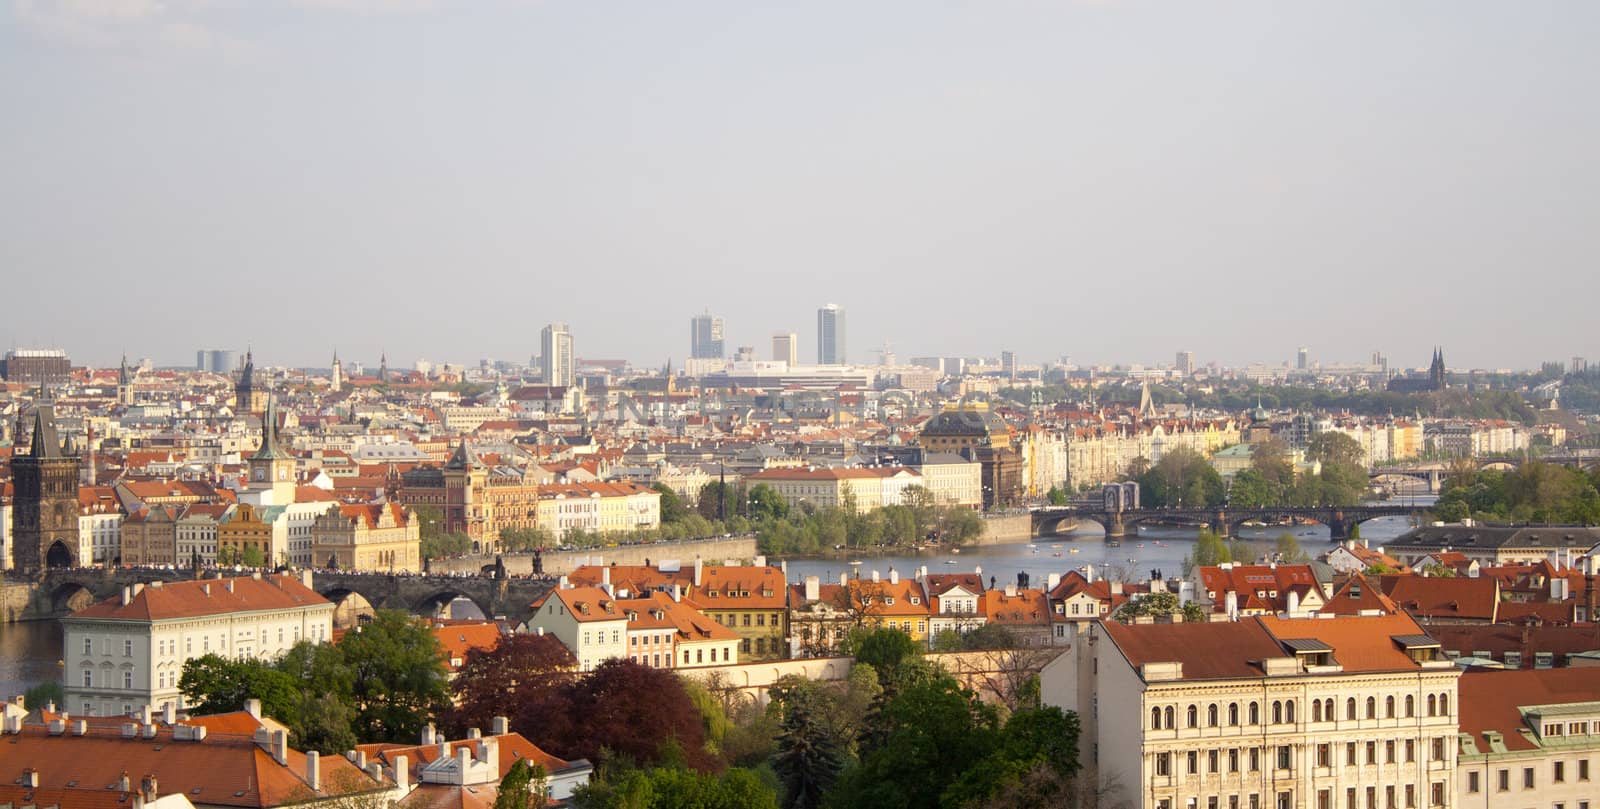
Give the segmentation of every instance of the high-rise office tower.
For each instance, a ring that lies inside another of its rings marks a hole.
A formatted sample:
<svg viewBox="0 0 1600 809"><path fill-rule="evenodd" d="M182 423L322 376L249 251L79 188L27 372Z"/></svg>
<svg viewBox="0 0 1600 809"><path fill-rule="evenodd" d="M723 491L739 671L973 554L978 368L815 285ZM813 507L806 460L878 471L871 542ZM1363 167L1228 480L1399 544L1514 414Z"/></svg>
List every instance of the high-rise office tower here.
<svg viewBox="0 0 1600 809"><path fill-rule="evenodd" d="M573 356L572 339L566 323L551 323L541 331L541 367L544 384L548 386L570 386L573 382Z"/></svg>
<svg viewBox="0 0 1600 809"><path fill-rule="evenodd" d="M1017 365L1016 356L1014 351L1005 350L1001 352L1001 364L1003 374L1009 379L1016 379Z"/></svg>
<svg viewBox="0 0 1600 809"><path fill-rule="evenodd" d="M1297 355L1297 370L1309 370L1309 349L1306 347L1299 347Z"/></svg>
<svg viewBox="0 0 1600 809"><path fill-rule="evenodd" d="M1193 351L1183 350L1176 353L1176 368L1180 374L1186 377L1193 375L1195 368L1195 355Z"/></svg>
<svg viewBox="0 0 1600 809"><path fill-rule="evenodd" d="M772 360L777 361L786 361L792 367L798 365L798 338L796 332L779 332L774 334L772 339L773 351Z"/></svg>
<svg viewBox="0 0 1600 809"><path fill-rule="evenodd" d="M724 337L724 320L707 312L691 319L691 344L690 357L700 359L720 359L725 356Z"/></svg>
<svg viewBox="0 0 1600 809"><path fill-rule="evenodd" d="M845 311L837 305L831 303L817 310L817 363L824 365L841 365L847 363L846 346L846 322Z"/></svg>

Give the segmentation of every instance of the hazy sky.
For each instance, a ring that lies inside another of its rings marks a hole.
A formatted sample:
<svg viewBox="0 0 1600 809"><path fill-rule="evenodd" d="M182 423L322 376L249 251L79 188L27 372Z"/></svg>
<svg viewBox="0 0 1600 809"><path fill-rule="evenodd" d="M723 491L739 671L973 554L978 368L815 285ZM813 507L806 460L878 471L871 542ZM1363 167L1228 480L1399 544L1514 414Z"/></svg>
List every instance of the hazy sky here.
<svg viewBox="0 0 1600 809"><path fill-rule="evenodd" d="M370 361L528 359L546 322L569 321L579 356L682 362L692 315L706 308L727 318L728 342L768 354L773 330L798 331L805 361L815 353L815 308L832 301L847 308L849 359L868 362L886 338L900 357L1016 350L1023 361L1167 363L1183 347L1203 362L1284 361L1306 344L1317 361L1364 360L1378 348L1396 365L1423 366L1438 343L1453 367L1525 366L1600 351L1595 311L1600 282L1600 2L786 2L444 2L193 0L13 0L0 11L0 333L9 346L61 345L80 361L109 365L121 353L189 364L197 347L255 347L259 362L325 365L330 354Z"/></svg>

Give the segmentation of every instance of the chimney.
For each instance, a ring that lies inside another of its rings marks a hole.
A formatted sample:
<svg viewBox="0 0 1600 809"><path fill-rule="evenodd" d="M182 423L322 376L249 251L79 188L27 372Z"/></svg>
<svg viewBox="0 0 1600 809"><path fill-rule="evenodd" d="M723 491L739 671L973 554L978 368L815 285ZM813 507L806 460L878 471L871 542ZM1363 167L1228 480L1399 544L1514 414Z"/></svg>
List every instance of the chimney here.
<svg viewBox="0 0 1600 809"><path fill-rule="evenodd" d="M1111 595L1121 595L1123 592L1123 583L1120 581L1112 581L1109 586Z"/></svg>
<svg viewBox="0 0 1600 809"><path fill-rule="evenodd" d="M151 724L142 726L142 736L146 739L154 739L158 733L158 729L155 725Z"/></svg>
<svg viewBox="0 0 1600 809"><path fill-rule="evenodd" d="M256 719L260 719L262 715L262 707L261 700L255 698L245 699L244 706L244 710L251 716Z"/></svg>
<svg viewBox="0 0 1600 809"><path fill-rule="evenodd" d="M1015 583L1006 583L1004 590L1006 597L1011 598L1015 598L1018 593L1017 587Z"/></svg>
<svg viewBox="0 0 1600 809"><path fill-rule="evenodd" d="M127 587L123 587L121 590L121 597L120 602L122 606L126 606L130 605L132 596L131 593L131 588Z"/></svg>
<svg viewBox="0 0 1600 809"><path fill-rule="evenodd" d="M1238 615L1238 593L1231 589L1226 591L1225 596L1225 610L1230 619L1236 619Z"/></svg>
<svg viewBox="0 0 1600 809"><path fill-rule="evenodd" d="M147 703L140 708L139 716L141 724L147 725L151 724L152 714L151 708Z"/></svg>
<svg viewBox="0 0 1600 809"><path fill-rule="evenodd" d="M1299 614L1300 601L1298 593L1293 590L1289 590L1287 597L1287 612L1292 616Z"/></svg>
<svg viewBox="0 0 1600 809"><path fill-rule="evenodd" d="M162 721L169 726L175 722L175 704L170 701L163 704L162 715Z"/></svg>
<svg viewBox="0 0 1600 809"><path fill-rule="evenodd" d="M780 560L779 568L783 576L785 581L787 581L787 560Z"/></svg>
<svg viewBox="0 0 1600 809"><path fill-rule="evenodd" d="M1047 586L1046 589L1052 591L1059 585L1061 577L1059 573L1048 573L1046 582Z"/></svg>
<svg viewBox="0 0 1600 809"><path fill-rule="evenodd" d="M120 725L121 735L124 738L136 738L138 735L139 727L136 723L126 722Z"/></svg>
<svg viewBox="0 0 1600 809"><path fill-rule="evenodd" d="M126 770L123 770L118 781L118 787L121 792L127 792L131 791L131 780Z"/></svg>
<svg viewBox="0 0 1600 809"><path fill-rule="evenodd" d="M320 754L314 750L310 750L305 753L306 767L305 779L307 784L312 791L320 791Z"/></svg>
<svg viewBox="0 0 1600 809"><path fill-rule="evenodd" d="M30 767L23 770L22 784L27 788L38 788L40 780L38 771Z"/></svg>
<svg viewBox="0 0 1600 809"><path fill-rule="evenodd" d="M703 562L701 558L697 556L694 563L693 584L696 587L701 586L703 577Z"/></svg>
<svg viewBox="0 0 1600 809"><path fill-rule="evenodd" d="M1095 575L1095 569L1093 564L1089 564L1085 566L1084 576L1087 583L1092 583L1096 580Z"/></svg>
<svg viewBox="0 0 1600 809"><path fill-rule="evenodd" d="M880 582L880 573L876 570L871 571L871 581L875 583Z"/></svg>
<svg viewBox="0 0 1600 809"><path fill-rule="evenodd" d="M758 555L753 558L753 566L758 567L766 567L766 559L765 555Z"/></svg>
<svg viewBox="0 0 1600 809"><path fill-rule="evenodd" d="M558 585L559 589L565 590L568 589L572 589L572 585L566 575L559 576Z"/></svg>
<svg viewBox="0 0 1600 809"><path fill-rule="evenodd" d="M473 752L470 745L462 745L455 750L455 756L457 763L457 769L463 779L462 784L467 784L466 778L473 758Z"/></svg>
<svg viewBox="0 0 1600 809"><path fill-rule="evenodd" d="M205 596L209 597L211 593L211 586L209 582L202 583L202 591Z"/></svg>
<svg viewBox="0 0 1600 809"><path fill-rule="evenodd" d="M841 572L839 578L839 583L841 587L847 586L848 580L848 572Z"/></svg>
<svg viewBox="0 0 1600 809"><path fill-rule="evenodd" d="M230 593L234 592L234 580L230 578L223 580L223 586L226 591Z"/></svg>
<svg viewBox="0 0 1600 809"><path fill-rule="evenodd" d="M509 727L508 718L504 716L494 716L492 720L491 728L494 735L499 736L507 735L510 732Z"/></svg>
<svg viewBox="0 0 1600 809"><path fill-rule="evenodd" d="M367 761L365 751L354 750L350 752L351 761L358 769L365 770Z"/></svg>
<svg viewBox="0 0 1600 809"><path fill-rule="evenodd" d="M899 575L897 570L891 566L889 573L889 583L896 586L899 582Z"/></svg>
<svg viewBox="0 0 1600 809"><path fill-rule="evenodd" d="M393 761L394 771L394 777L398 792L403 795L409 792L409 761L407 755L396 755Z"/></svg>
<svg viewBox="0 0 1600 809"><path fill-rule="evenodd" d="M142 593L145 586L142 582L136 582L131 587L131 595L135 597Z"/></svg>
<svg viewBox="0 0 1600 809"><path fill-rule="evenodd" d="M300 576L301 584L308 589L313 589L313 579L314 579L312 570L308 569L301 571Z"/></svg>
<svg viewBox="0 0 1600 809"><path fill-rule="evenodd" d="M420 743L425 746L436 743L435 736L436 732L434 724L430 722L422 730Z"/></svg>
<svg viewBox="0 0 1600 809"><path fill-rule="evenodd" d="M87 724L86 720L80 719L72 722L73 735L78 736L84 736L87 732Z"/></svg>
<svg viewBox="0 0 1600 809"><path fill-rule="evenodd" d="M272 739L271 743L273 759L281 766L287 765L287 732L284 730L277 730L272 733Z"/></svg>
<svg viewBox="0 0 1600 809"><path fill-rule="evenodd" d="M681 585L675 582L672 586L672 598L674 602L681 602L682 598L682 589Z"/></svg>
<svg viewBox="0 0 1600 809"><path fill-rule="evenodd" d="M153 803L159 798L159 787L157 775L151 774L146 774L141 781L141 791L143 799L146 803Z"/></svg>
<svg viewBox="0 0 1600 809"><path fill-rule="evenodd" d="M918 581L922 581L926 579L928 575L928 569L926 565L919 566L917 577Z"/></svg>
<svg viewBox="0 0 1600 809"><path fill-rule="evenodd" d="M473 727L468 729L467 734L467 739L472 740L481 739L483 734L479 728Z"/></svg>
<svg viewBox="0 0 1600 809"><path fill-rule="evenodd" d="M820 579L816 576L807 576L804 581L804 597L809 602L814 602L820 600Z"/></svg>
<svg viewBox="0 0 1600 809"><path fill-rule="evenodd" d="M608 588L611 583L611 571L609 567L602 568L602 586Z"/></svg>

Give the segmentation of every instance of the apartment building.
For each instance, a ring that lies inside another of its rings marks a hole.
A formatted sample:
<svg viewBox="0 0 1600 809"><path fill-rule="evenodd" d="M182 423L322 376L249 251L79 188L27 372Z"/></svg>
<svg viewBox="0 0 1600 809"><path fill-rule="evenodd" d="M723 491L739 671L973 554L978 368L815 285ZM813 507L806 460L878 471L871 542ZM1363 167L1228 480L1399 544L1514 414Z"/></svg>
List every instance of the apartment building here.
<svg viewBox="0 0 1600 809"><path fill-rule="evenodd" d="M1041 676L1043 702L1079 712L1083 730L1079 744L1086 773L1095 781L1116 780L1131 805L1148 809L1409 809L1456 806L1458 670L1439 654L1439 646L1407 615L1331 618L1258 617L1206 623L1134 624L1097 621L1071 650L1046 667Z"/></svg>
<svg viewBox="0 0 1600 809"><path fill-rule="evenodd" d="M213 652L229 657L273 659L304 638L322 643L331 637L334 605L311 589L309 576L259 575L254 576L134 585L115 597L98 602L63 619L63 674L67 708L85 716L123 715L143 707L182 706L178 683L186 661Z"/></svg>
<svg viewBox="0 0 1600 809"><path fill-rule="evenodd" d="M1462 702L1460 752L1456 783L1460 808L1485 809L1504 806L1524 806L1542 809L1590 809L1600 802L1600 678L1600 668L1505 670L1471 669L1461 677L1459 688Z"/></svg>

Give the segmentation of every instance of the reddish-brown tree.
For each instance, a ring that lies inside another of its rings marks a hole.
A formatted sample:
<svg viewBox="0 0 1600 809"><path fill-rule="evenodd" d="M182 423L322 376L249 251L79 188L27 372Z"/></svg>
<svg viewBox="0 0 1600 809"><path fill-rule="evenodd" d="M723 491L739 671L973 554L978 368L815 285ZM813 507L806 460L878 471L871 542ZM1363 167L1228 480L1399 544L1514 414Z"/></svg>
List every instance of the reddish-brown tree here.
<svg viewBox="0 0 1600 809"><path fill-rule="evenodd" d="M545 731L559 738L549 738L549 749L566 758L584 757L597 762L604 758L602 750L614 757L624 757L645 768L662 762L666 742L675 742L686 765L705 772L720 769L722 763L706 750L702 718L678 676L671 671L651 668L621 658L605 661L586 676L562 689L566 717L546 723ZM536 740L543 747L546 741Z"/></svg>
<svg viewBox="0 0 1600 809"><path fill-rule="evenodd" d="M460 738L470 726L489 731L494 716L508 716L512 730L522 733L541 745L537 731L552 713L563 713L565 702L561 689L577 680L576 659L563 643L553 635L518 634L501 638L494 650L472 650L451 686L456 703L445 722L446 728Z"/></svg>

